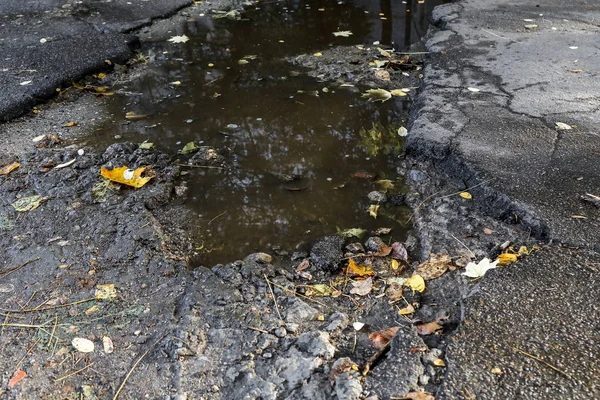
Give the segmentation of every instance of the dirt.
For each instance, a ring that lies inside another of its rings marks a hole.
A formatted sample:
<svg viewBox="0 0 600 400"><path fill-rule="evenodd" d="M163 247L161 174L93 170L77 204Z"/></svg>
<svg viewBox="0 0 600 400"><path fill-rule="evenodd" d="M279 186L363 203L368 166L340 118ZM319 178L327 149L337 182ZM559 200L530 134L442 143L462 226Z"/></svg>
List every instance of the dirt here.
<svg viewBox="0 0 600 400"><path fill-rule="evenodd" d="M196 245L188 235L189 215L183 205L185 176L172 158L155 150L143 150L133 143L117 143L98 153L73 133L92 133L97 121L90 106L99 101L92 93L76 93L67 103L63 98L44 106L49 115L70 115L73 109L81 110L81 123L72 129L61 126L72 118L55 119L53 128L37 131L29 117L9 124L6 130L36 134L56 133L61 142L44 139L45 148L22 140L0 159L0 167L16 160L21 166L1 179L0 235L0 304L3 323L0 337L2 380L0 395L8 399L103 399L107 398L214 399L345 399L402 397L411 391L435 392L445 376L441 361L450 336L462 320L462 301L477 290L477 284L460 274L467 261L498 255L504 242L531 246L530 234L480 213L475 203L457 194L471 189L443 179L428 165L400 156L397 171L406 177L412 189L404 200L413 208L414 234L402 245L409 251L407 260L397 253L384 254L388 236L369 233L361 239L333 237L318 239L309 251L274 257L260 252L213 268L190 268ZM380 54L376 48L338 48L325 51L318 64L307 62L315 58L299 56L290 61L311 68L308 73L325 81L349 81L358 85L391 89L418 86L420 63L406 69L390 69L390 81L375 80L367 64ZM415 312L404 317L389 296L390 277L410 277L418 264L432 253L447 253L452 259L451 270L429 282L423 294L404 286L402 292L406 303L415 307ZM100 166L115 167L122 165L130 167L152 166L157 176L140 190L105 182L100 176ZM374 269L372 292L363 296L351 293L354 280L345 273L349 257ZM394 327L401 327L379 359L368 334ZM46 199L36 210L17 212L11 204L34 194ZM73 338L87 338L95 343L95 351L82 354L72 346ZM418 335L415 325L437 321L443 327L433 334ZM115 284L116 298L96 299L99 285ZM321 298L310 285L328 284L335 292ZM8 381L20 369L28 375L14 385ZM114 353L103 347L107 337L114 343ZM74 160L73 164L60 169L55 166ZM357 331L353 322L366 324ZM395 256L399 268L391 268Z"/></svg>

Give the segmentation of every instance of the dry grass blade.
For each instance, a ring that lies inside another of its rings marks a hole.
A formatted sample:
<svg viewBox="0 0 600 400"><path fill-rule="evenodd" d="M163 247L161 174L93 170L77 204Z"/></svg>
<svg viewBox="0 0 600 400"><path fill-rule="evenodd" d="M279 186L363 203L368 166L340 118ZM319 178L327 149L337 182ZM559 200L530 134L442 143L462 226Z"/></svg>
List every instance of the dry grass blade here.
<svg viewBox="0 0 600 400"><path fill-rule="evenodd" d="M37 261L41 259L42 258L38 257L37 258L30 260L18 266L0 274L0 278L3 278L17 271L27 265L33 262Z"/></svg>
<svg viewBox="0 0 600 400"><path fill-rule="evenodd" d="M512 347L512 349L518 352L539 362L547 366L548 367L564 376L573 381L575 381L575 379L565 372L544 360L540 358L515 347Z"/></svg>
<svg viewBox="0 0 600 400"><path fill-rule="evenodd" d="M17 310L13 310L5 309L0 308L0 311L17 314L20 313L27 313L44 311L61 308L68 307L96 300L96 298L89 298L65 304L58 305L54 306L42 307L38 307L30 309Z"/></svg>
<svg viewBox="0 0 600 400"><path fill-rule="evenodd" d="M267 274L263 274L268 286L270 291L273 298L274 304L278 315L281 321L282 319L283 321L277 302L276 297L273 290L269 280L266 275Z"/></svg>
<svg viewBox="0 0 600 400"><path fill-rule="evenodd" d="M94 363L92 362L86 366L69 374L55 380L54 379L54 383L56 383L66 379L79 373L87 369L93 365Z"/></svg>

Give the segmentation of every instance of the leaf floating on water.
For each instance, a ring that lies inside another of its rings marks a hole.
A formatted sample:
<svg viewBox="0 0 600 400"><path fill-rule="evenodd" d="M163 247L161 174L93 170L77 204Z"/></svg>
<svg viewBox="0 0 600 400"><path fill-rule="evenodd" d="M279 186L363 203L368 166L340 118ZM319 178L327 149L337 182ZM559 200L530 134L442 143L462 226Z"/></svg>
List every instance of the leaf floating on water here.
<svg viewBox="0 0 600 400"><path fill-rule="evenodd" d="M392 94L388 91L384 89L370 89L363 93L361 97L363 98L367 98L368 100L372 102L379 101L384 102L388 100L392 97Z"/></svg>
<svg viewBox="0 0 600 400"><path fill-rule="evenodd" d="M370 205L368 209L369 214L374 218L377 218L378 212L378 211L380 207L379 205Z"/></svg>
<svg viewBox="0 0 600 400"><path fill-rule="evenodd" d="M141 149L148 150L152 150L150 149L154 148L154 143L145 141L139 145L139 148Z"/></svg>
<svg viewBox="0 0 600 400"><path fill-rule="evenodd" d="M472 199L472 195L468 192L463 192L459 193L459 195L461 198L469 200Z"/></svg>
<svg viewBox="0 0 600 400"><path fill-rule="evenodd" d="M104 167L101 167L101 175L109 180L136 188L141 188L150 180L155 177L155 173L149 166L137 168L136 170L129 169L127 166L123 166L109 170ZM142 174L147 174L143 178Z"/></svg>
<svg viewBox="0 0 600 400"><path fill-rule="evenodd" d="M419 292L424 292L426 288L425 282L422 276L416 274L406 280L405 286L409 287L413 290Z"/></svg>
<svg viewBox="0 0 600 400"><path fill-rule="evenodd" d="M483 277L488 270L492 269L497 267L498 260L492 262L487 258L483 258L479 263L469 262L465 268L465 272L461 274L473 278L479 278Z"/></svg>
<svg viewBox="0 0 600 400"><path fill-rule="evenodd" d="M394 188L395 186L392 180L379 180L375 182L375 183L379 185L380 189L381 192L386 193L387 193L388 190Z"/></svg>
<svg viewBox="0 0 600 400"><path fill-rule="evenodd" d="M352 281L351 283L353 287L350 291L351 294L356 294L360 296L365 296L369 294L371 292L373 284L372 278L366 278L368 279L357 281Z"/></svg>
<svg viewBox="0 0 600 400"><path fill-rule="evenodd" d="M350 228L352 229L347 229L343 231L338 232L338 235L348 238L352 237L361 238L367 233L367 229L354 228Z"/></svg>
<svg viewBox="0 0 600 400"><path fill-rule="evenodd" d="M359 265L352 259L350 259L347 267L345 271L345 275L352 277L362 277L371 276L375 274L371 266L365 265Z"/></svg>
<svg viewBox="0 0 600 400"><path fill-rule="evenodd" d="M179 36L174 36L167 40L170 42L173 43L184 43L188 41L189 41L189 37L186 36L186 35L183 35Z"/></svg>
<svg viewBox="0 0 600 400"><path fill-rule="evenodd" d="M182 84L181 81L172 81L174 82L170 82L169 84L174 86L178 86Z"/></svg>
<svg viewBox="0 0 600 400"><path fill-rule="evenodd" d="M41 204L49 199L48 197L43 197L39 195L35 195L27 197L17 200L15 203L11 204L14 209L19 212L25 212L32 211L38 208Z"/></svg>
<svg viewBox="0 0 600 400"><path fill-rule="evenodd" d="M74 348L80 352L84 353L88 353L93 352L95 347L93 342L91 340L83 338L77 337L73 339L71 343Z"/></svg>
<svg viewBox="0 0 600 400"><path fill-rule="evenodd" d="M238 64L240 65L244 65L249 63L249 61L245 59L240 59L239 61L238 59Z"/></svg>
<svg viewBox="0 0 600 400"><path fill-rule="evenodd" d="M350 31L336 31L338 32L333 32L333 35L337 37L348 37L354 34Z"/></svg>
<svg viewBox="0 0 600 400"><path fill-rule="evenodd" d="M518 261L518 255L516 254L507 253L503 253L498 256L496 261L497 261L499 266L505 266L514 263Z"/></svg>
<svg viewBox="0 0 600 400"><path fill-rule="evenodd" d="M374 332L368 335L371 340L372 345L375 349L379 350L386 346L393 338L401 327L392 327L387 329Z"/></svg>
<svg viewBox="0 0 600 400"><path fill-rule="evenodd" d="M430 280L435 279L443 275L448 269L451 264L451 259L449 255L445 254L431 254L429 260L420 264L415 270L415 274L421 275L424 280Z"/></svg>
<svg viewBox="0 0 600 400"><path fill-rule="evenodd" d="M197 146L193 141L187 143L180 152L183 155L192 153L198 150L201 147Z"/></svg>
<svg viewBox="0 0 600 400"><path fill-rule="evenodd" d="M7 175L11 172L19 167L21 165L17 162L13 162L13 163L3 166L5 167L0 168L0 175Z"/></svg>
<svg viewBox="0 0 600 400"><path fill-rule="evenodd" d="M241 19L241 15L240 11L236 10L232 10L227 12L223 11L221 11L213 10L213 14L212 18L214 19L218 19L225 18L232 20L239 20Z"/></svg>
<svg viewBox="0 0 600 400"><path fill-rule="evenodd" d="M555 122L556 131L557 130L571 130L572 128L573 127L565 123L561 122Z"/></svg>
<svg viewBox="0 0 600 400"><path fill-rule="evenodd" d="M391 95L397 97L403 97L407 96L407 93L402 89L394 89L390 91L390 93Z"/></svg>
<svg viewBox="0 0 600 400"><path fill-rule="evenodd" d="M139 120L147 118L149 116L146 114L137 114L136 112L130 111L125 114L125 118L129 120Z"/></svg>

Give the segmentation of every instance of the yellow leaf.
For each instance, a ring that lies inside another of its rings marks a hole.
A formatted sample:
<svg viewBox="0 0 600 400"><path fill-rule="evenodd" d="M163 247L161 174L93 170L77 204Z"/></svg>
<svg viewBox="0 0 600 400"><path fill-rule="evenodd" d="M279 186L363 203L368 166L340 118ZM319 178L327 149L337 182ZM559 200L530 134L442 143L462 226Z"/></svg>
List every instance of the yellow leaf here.
<svg viewBox="0 0 600 400"><path fill-rule="evenodd" d="M368 210L369 214L374 218L377 218L378 212L380 206L378 205L370 205L370 206Z"/></svg>
<svg viewBox="0 0 600 400"><path fill-rule="evenodd" d="M438 358L433 361L433 365L439 367L444 367L446 366L445 362L441 359Z"/></svg>
<svg viewBox="0 0 600 400"><path fill-rule="evenodd" d="M472 199L472 195L468 192L462 192L458 194L460 195L459 196L463 198L468 200Z"/></svg>
<svg viewBox="0 0 600 400"><path fill-rule="evenodd" d="M317 285L311 285L310 287L312 290L311 296L323 297L333 295L334 290L333 288L326 284L315 284Z"/></svg>
<svg viewBox="0 0 600 400"><path fill-rule="evenodd" d="M521 246L518 251L519 256L523 255L527 255L531 254L531 253L534 249L535 248L529 249L525 246Z"/></svg>
<svg viewBox="0 0 600 400"><path fill-rule="evenodd" d="M318 57L320 57L324 55L320 52L317 52L313 54L313 56Z"/></svg>
<svg viewBox="0 0 600 400"><path fill-rule="evenodd" d="M399 268L399 262L397 260L393 259L391 262L390 268L395 271Z"/></svg>
<svg viewBox="0 0 600 400"><path fill-rule="evenodd" d="M518 261L518 255L509 253L502 253L497 257L498 263L499 265L504 266L505 266Z"/></svg>
<svg viewBox="0 0 600 400"><path fill-rule="evenodd" d="M138 120L143 119L148 117L148 115L144 114L138 114L132 111L126 113L125 118L129 120Z"/></svg>
<svg viewBox="0 0 600 400"><path fill-rule="evenodd" d="M347 276L354 277L360 277L371 276L375 274L371 266L363 265L359 265L352 259L350 259L348 266L345 272Z"/></svg>
<svg viewBox="0 0 600 400"><path fill-rule="evenodd" d="M97 76L98 79L102 79L107 76L106 75L105 73L99 73Z"/></svg>
<svg viewBox="0 0 600 400"><path fill-rule="evenodd" d="M439 277L445 273L448 269L452 262L450 256L446 254L431 254L429 260L420 264L415 270L415 274L422 276L424 280L430 280L435 279Z"/></svg>
<svg viewBox="0 0 600 400"><path fill-rule="evenodd" d="M148 166L135 169L137 170L132 170L125 166L124 166L111 170L101 167L101 175L106 178L112 181L137 188L144 186L149 180L155 177L155 172ZM145 177L140 176L145 173L147 173Z"/></svg>
<svg viewBox="0 0 600 400"><path fill-rule="evenodd" d="M0 175L7 175L12 171L19 167L21 165L17 162L13 162L12 164L9 164L1 168L0 169Z"/></svg>
<svg viewBox="0 0 600 400"><path fill-rule="evenodd" d="M11 204L14 209L19 212L23 212L32 211L39 207L41 204L49 199L48 197L43 197L39 195L34 195L28 197L22 198Z"/></svg>
<svg viewBox="0 0 600 400"><path fill-rule="evenodd" d="M71 121L63 125L63 127L73 127L77 125L77 122Z"/></svg>
<svg viewBox="0 0 600 400"><path fill-rule="evenodd" d="M420 292L424 292L426 288L424 278L419 275L413 275L412 277L408 278L408 279L405 284L405 286L409 286L412 290Z"/></svg>
<svg viewBox="0 0 600 400"><path fill-rule="evenodd" d="M249 61L245 59L240 59L239 61L238 59L238 64L240 65L244 65L249 63Z"/></svg>
<svg viewBox="0 0 600 400"><path fill-rule="evenodd" d="M108 300L115 299L117 295L117 291L114 284L100 284L96 286L95 297L98 300Z"/></svg>
<svg viewBox="0 0 600 400"><path fill-rule="evenodd" d="M393 89L395 90L391 90L390 93L393 96L398 97L402 97L407 96L407 93L405 92L401 89Z"/></svg>
<svg viewBox="0 0 600 400"><path fill-rule="evenodd" d="M409 315L414 313L415 311L414 307L412 305L408 304L405 308L400 309L398 312L398 314L403 315Z"/></svg>

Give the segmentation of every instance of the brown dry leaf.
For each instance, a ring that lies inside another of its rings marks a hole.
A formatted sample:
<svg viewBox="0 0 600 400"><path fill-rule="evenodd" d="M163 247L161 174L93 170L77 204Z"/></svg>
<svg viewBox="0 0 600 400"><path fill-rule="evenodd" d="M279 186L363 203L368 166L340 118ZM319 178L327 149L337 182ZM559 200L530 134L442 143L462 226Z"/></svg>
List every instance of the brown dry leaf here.
<svg viewBox="0 0 600 400"><path fill-rule="evenodd" d="M368 279L357 281L352 281L351 283L353 287L350 291L350 294L356 294L360 296L365 296L369 294L371 292L373 284L372 278L366 278Z"/></svg>
<svg viewBox="0 0 600 400"><path fill-rule="evenodd" d="M487 228L483 228L483 233L486 235L491 235L495 232L491 229Z"/></svg>
<svg viewBox="0 0 600 400"><path fill-rule="evenodd" d="M304 271L310 267L310 261L307 257L307 259L305 259L296 267L295 271L298 272Z"/></svg>
<svg viewBox="0 0 600 400"><path fill-rule="evenodd" d="M450 256L446 254L431 254L429 260L421 264L416 268L415 273L422 276L424 280L430 280L435 279L439 277L444 274L447 270L452 261Z"/></svg>
<svg viewBox="0 0 600 400"><path fill-rule="evenodd" d="M20 166L21 165L17 162L13 162L12 164L9 164L1 168L0 169L0 175L7 175L14 170Z"/></svg>
<svg viewBox="0 0 600 400"><path fill-rule="evenodd" d="M386 81L390 81L391 78L389 72L385 70L381 69L377 69L379 70L375 70L375 78L381 80Z"/></svg>
<svg viewBox="0 0 600 400"><path fill-rule="evenodd" d="M351 277L362 277L371 276L375 274L371 266L365 265L359 265L352 259L350 259L348 266L345 271L345 274Z"/></svg>
<svg viewBox="0 0 600 400"><path fill-rule="evenodd" d="M104 167L101 167L101 175L106 178L112 181L134 187L135 188L140 188L146 184L151 179L155 177L155 173L149 166L138 168L135 170L131 170L126 165L112 170L109 170ZM146 176L142 178L142 174L146 174Z"/></svg>
<svg viewBox="0 0 600 400"><path fill-rule="evenodd" d="M443 326L439 324L437 320L432 322L416 325L417 334L422 335L429 335L434 333L444 328L443 327Z"/></svg>
<svg viewBox="0 0 600 400"><path fill-rule="evenodd" d="M23 379L27 376L26 372L20 369L19 369L14 372L14 373L11 379L9 380L8 385L9 388L13 388L15 386Z"/></svg>
<svg viewBox="0 0 600 400"><path fill-rule="evenodd" d="M411 392L404 396L404 399L417 400L435 400L435 398L431 393L425 392Z"/></svg>
<svg viewBox="0 0 600 400"><path fill-rule="evenodd" d="M351 175L352 178L362 180L374 180L377 176L378 175L365 171L357 171Z"/></svg>
<svg viewBox="0 0 600 400"><path fill-rule="evenodd" d="M379 249L376 253L373 253L374 256L384 257L389 255L392 251L392 247L382 244Z"/></svg>
<svg viewBox="0 0 600 400"><path fill-rule="evenodd" d="M380 350L391 341L396 334L400 327L393 327L386 329L371 333L367 336L371 339L372 345L375 349Z"/></svg>
<svg viewBox="0 0 600 400"><path fill-rule="evenodd" d="M403 295L403 288L401 284L397 282L393 282L387 289L385 293L386 293L386 295L390 300L395 301L402 299Z"/></svg>
<svg viewBox="0 0 600 400"><path fill-rule="evenodd" d="M506 253L502 253L497 257L498 265L502 266L506 266L512 263L514 263L518 261L518 255L516 254Z"/></svg>

